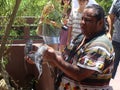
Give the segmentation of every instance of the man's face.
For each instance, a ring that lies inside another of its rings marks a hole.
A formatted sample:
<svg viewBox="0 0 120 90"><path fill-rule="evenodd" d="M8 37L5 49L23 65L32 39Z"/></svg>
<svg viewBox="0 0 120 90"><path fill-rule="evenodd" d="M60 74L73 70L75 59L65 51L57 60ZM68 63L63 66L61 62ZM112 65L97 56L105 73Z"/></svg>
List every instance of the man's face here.
<svg viewBox="0 0 120 90"><path fill-rule="evenodd" d="M82 33L87 36L94 35L92 34L96 33L99 27L98 26L98 22L96 18L94 17L94 13L95 11L94 10L89 8L90 9L84 9L82 17L80 22Z"/></svg>
<svg viewBox="0 0 120 90"><path fill-rule="evenodd" d="M85 7L87 5L88 1L89 0L78 0L78 2L81 7Z"/></svg>
<svg viewBox="0 0 120 90"><path fill-rule="evenodd" d="M63 0L63 3L68 5L69 3L70 5L70 0Z"/></svg>

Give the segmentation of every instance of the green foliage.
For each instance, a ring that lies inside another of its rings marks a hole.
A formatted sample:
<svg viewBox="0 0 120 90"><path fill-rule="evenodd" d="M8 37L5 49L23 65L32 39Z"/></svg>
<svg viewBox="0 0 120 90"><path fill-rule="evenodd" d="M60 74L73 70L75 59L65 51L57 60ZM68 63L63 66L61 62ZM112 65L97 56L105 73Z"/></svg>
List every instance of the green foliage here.
<svg viewBox="0 0 120 90"><path fill-rule="evenodd" d="M10 35L8 35L12 38L9 39L8 37L9 41L10 39L14 39L18 37L18 35L21 35L19 34L18 34L18 30L11 29ZM1 38L4 34L4 29L1 29L0 32L0 36Z"/></svg>
<svg viewBox="0 0 120 90"><path fill-rule="evenodd" d="M46 3L47 2L49 1L47 0L22 0L18 11L17 16L39 16L43 8L43 7ZM0 16L9 16L11 13L14 7L15 3L16 0L0 0L0 9L1 7L0 12Z"/></svg>
<svg viewBox="0 0 120 90"><path fill-rule="evenodd" d="M48 19L51 20L55 21L56 23L60 24L62 16L61 12L62 14L62 9L61 11L62 7L61 9L61 3L56 0L51 0L52 2L50 3L54 5L54 10L50 12L47 16Z"/></svg>
<svg viewBox="0 0 120 90"><path fill-rule="evenodd" d="M96 0L99 4L100 5L103 7L106 13L106 15L107 15L111 6L112 2L112 0Z"/></svg>
<svg viewBox="0 0 120 90"><path fill-rule="evenodd" d="M11 13L13 9L15 2L15 0L0 0L0 9L1 7L0 12L0 16L9 16Z"/></svg>
<svg viewBox="0 0 120 90"><path fill-rule="evenodd" d="M55 2L59 0L22 0L20 6L18 10L17 15L14 22L14 25L21 25L19 26L23 25L21 26L26 25L30 25L25 23L27 22L25 21L26 20L20 17L24 16L33 16L37 18L39 18L33 23L36 24L37 24L42 11L44 6L49 2L47 1L51 1L55 6L55 9L59 11L61 7L59 7L59 3L57 3ZM16 0L0 0L0 25L6 26L6 25L9 20L9 16L10 16L15 4ZM104 9L106 13L106 15L107 15L112 3L112 0L96 0ZM18 33L22 31L18 30L17 32L13 29L11 32L10 36L13 36L17 37L18 35L22 35ZM58 18L61 13L59 15L57 12L57 16L54 12L53 15L48 16L51 18L54 18L55 20L59 20L61 18ZM33 31L33 29L30 31L30 35L34 35L37 33L33 32L35 31L35 27ZM1 20L1 16L5 16L7 18L2 19ZM5 33L3 33L4 29L3 31L1 30L0 34L2 35ZM60 21L56 21L58 22ZM14 31L16 32L13 32ZM1 33L2 31L2 34Z"/></svg>
<svg viewBox="0 0 120 90"><path fill-rule="evenodd" d="M24 17L32 16L38 18L34 23L36 23L37 25L39 18L39 17L41 14L41 12L43 8L46 4L48 1L49 0L22 0L15 19L14 22L14 24L12 25L23 26L30 25L26 23L26 19ZM4 35L4 30L9 20L9 16L10 16L13 10L14 6L16 2L16 0L0 0L0 9L1 7L0 12L0 36L3 35ZM14 29L12 30L11 31L10 36L15 36L15 38L19 36L17 35L22 35L18 33L20 32L21 34L21 31L19 30L15 31ZM33 36L35 33L34 31ZM2 30L1 28L2 25Z"/></svg>
<svg viewBox="0 0 120 90"><path fill-rule="evenodd" d="M4 70L5 68L8 63L7 56L5 56L3 57L2 58L0 62L0 64ZM8 47L9 46L5 47L8 48Z"/></svg>
<svg viewBox="0 0 120 90"><path fill-rule="evenodd" d="M22 0L21 3L21 4L18 11L17 16L36 16L37 17L38 16L39 17L44 6L49 1L47 0ZM1 7L0 12L0 16L9 16L11 13L15 4L15 1L17 0L0 0L0 9ZM95 0L105 9L106 13L107 14L109 10L112 3L112 0ZM56 4L54 0L50 0L54 2L56 6L59 4ZM55 7L57 8L59 7Z"/></svg>
<svg viewBox="0 0 120 90"><path fill-rule="evenodd" d="M22 1L17 14L19 16L39 16L42 10L44 5L46 4L47 0L22 0Z"/></svg>

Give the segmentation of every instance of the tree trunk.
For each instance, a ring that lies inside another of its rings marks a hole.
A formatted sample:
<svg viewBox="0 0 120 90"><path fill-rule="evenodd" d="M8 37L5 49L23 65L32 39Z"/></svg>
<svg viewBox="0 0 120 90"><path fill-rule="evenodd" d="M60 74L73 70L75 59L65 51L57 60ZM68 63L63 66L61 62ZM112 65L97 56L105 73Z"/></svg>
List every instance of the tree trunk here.
<svg viewBox="0 0 120 90"><path fill-rule="evenodd" d="M21 2L21 0L16 0L16 2L12 12L13 11L10 17L10 19L5 29L5 35L3 37L1 42L1 47L0 47L0 75L2 75L3 76L3 78L8 86L9 85L8 77L10 76L8 74L5 69L2 67L2 63L1 62L2 62L2 58L4 54L5 48L7 42L7 39L10 33L10 30L15 18L17 12L20 4ZM0 90L1 90L1 89L3 90L7 90L7 89L2 89L2 88L4 88L4 87L0 86ZM0 85L1 85L2 82L4 81L2 79L0 79ZM10 88L8 88L10 90ZM6 86L6 85L5 85ZM6 88L6 87L5 88Z"/></svg>

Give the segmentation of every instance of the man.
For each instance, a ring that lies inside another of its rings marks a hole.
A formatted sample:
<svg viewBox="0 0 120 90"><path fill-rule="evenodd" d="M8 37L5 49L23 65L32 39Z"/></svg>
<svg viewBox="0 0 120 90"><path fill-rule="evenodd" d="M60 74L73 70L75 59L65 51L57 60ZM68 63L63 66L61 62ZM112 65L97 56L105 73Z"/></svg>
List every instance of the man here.
<svg viewBox="0 0 120 90"><path fill-rule="evenodd" d="M71 42L71 40L72 40L80 33L81 33L80 27L79 23L80 25L80 21L82 13L86 5L88 4L89 0L75 0L78 1L79 7L75 9L72 9L72 10L69 17L67 25L69 27L68 30L67 43L68 46Z"/></svg>
<svg viewBox="0 0 120 90"><path fill-rule="evenodd" d="M79 7L78 1L76 0L72 0L72 9L75 9ZM89 0L89 1L88 5L93 4L99 4L95 1L97 0Z"/></svg>
<svg viewBox="0 0 120 90"><path fill-rule="evenodd" d="M84 9L87 5L95 4L99 4L94 0L72 0L72 10L70 14L67 26L69 27L68 32L67 44L69 45L76 36L80 33L81 33L80 28L80 24L79 26L80 22L78 21L80 21L82 13Z"/></svg>
<svg viewBox="0 0 120 90"><path fill-rule="evenodd" d="M82 34L83 36L82 40L77 39L75 40L74 41L73 46L68 46L66 49L67 54L62 55L55 51L53 48L45 46L47 47L47 49L43 54L43 62L46 61L50 63L54 66L61 70L63 72L59 78L60 84L59 89L55 89L58 90L111 90L113 89L109 86L109 82L111 78L113 65L113 49L112 44L108 37L106 36L105 31L104 12L103 8L98 5L92 4L91 6L87 6L84 10L82 16L82 18L80 22Z"/></svg>
<svg viewBox="0 0 120 90"><path fill-rule="evenodd" d="M111 90L113 89L109 86L109 82L111 78L113 63L113 49L111 41L109 40L105 34L105 30L104 13L103 9L98 5L93 4L90 6L88 6L84 9L81 21L80 20L81 30L84 36L82 40L74 46L72 47L68 55L64 55L67 57L62 57L61 55L56 53L55 50L50 47L48 47L48 50L44 53L44 57L43 60L51 63L56 67L60 69L64 73L62 77L62 80L60 85L59 90L99 90Z"/></svg>
<svg viewBox="0 0 120 90"><path fill-rule="evenodd" d="M120 0L114 0L110 9L109 14L107 20L108 18L109 28L109 32L108 33L110 40L112 35L112 43L114 48L115 54L114 67L113 71L112 78L115 78L116 73L118 65L119 65L120 57L119 52L120 54ZM114 25L114 29L113 28L113 23ZM113 29L114 31L113 33Z"/></svg>

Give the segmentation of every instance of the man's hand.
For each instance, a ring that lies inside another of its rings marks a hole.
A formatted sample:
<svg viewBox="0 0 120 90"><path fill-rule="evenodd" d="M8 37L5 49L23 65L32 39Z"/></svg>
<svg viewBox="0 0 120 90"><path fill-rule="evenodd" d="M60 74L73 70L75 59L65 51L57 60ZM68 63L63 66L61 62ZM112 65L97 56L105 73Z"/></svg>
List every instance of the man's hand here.
<svg viewBox="0 0 120 90"><path fill-rule="evenodd" d="M43 63L46 62L47 62L53 66L54 67L56 67L56 63L58 59L59 55L61 57L62 56L61 52L55 50L51 47L48 46L48 51L47 49L43 56Z"/></svg>
<svg viewBox="0 0 120 90"><path fill-rule="evenodd" d="M55 50L51 47L48 46L48 48L45 53L44 52L43 59L44 61L53 62L53 59L54 61L56 57L56 53Z"/></svg>
<svg viewBox="0 0 120 90"><path fill-rule="evenodd" d="M30 64L35 64L34 59L33 61L31 57L30 56L30 55L34 55L36 51L30 51L32 52L28 52L30 53L28 54L23 58Z"/></svg>
<svg viewBox="0 0 120 90"><path fill-rule="evenodd" d="M26 56L23 58L30 64L35 64L35 63L30 57Z"/></svg>
<svg viewBox="0 0 120 90"><path fill-rule="evenodd" d="M106 33L107 37L111 40L112 38L111 34L109 33L110 32Z"/></svg>

